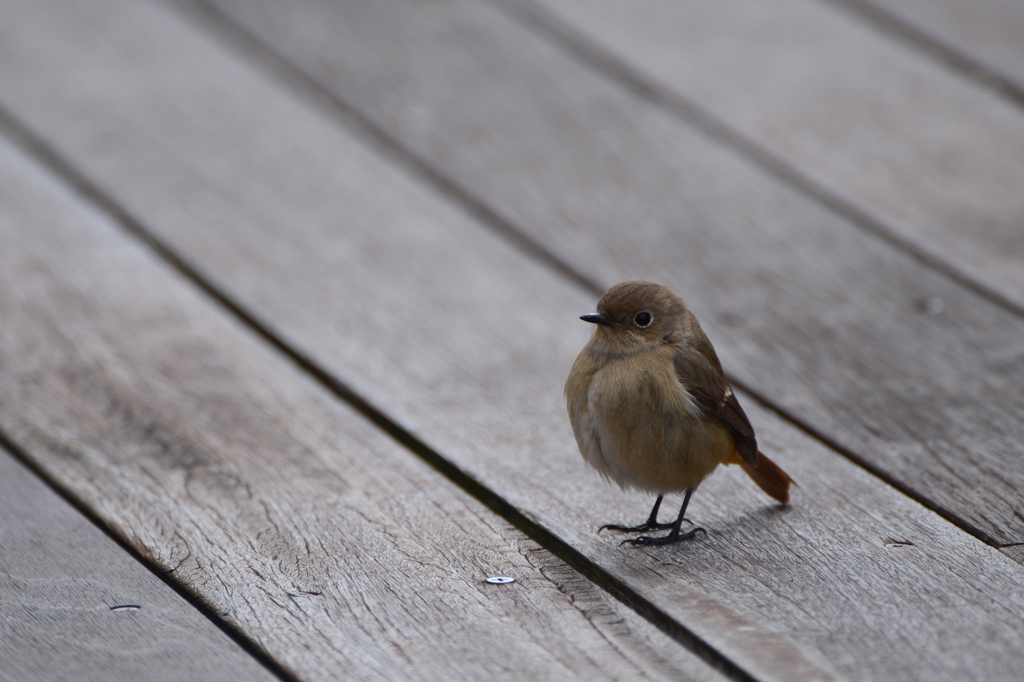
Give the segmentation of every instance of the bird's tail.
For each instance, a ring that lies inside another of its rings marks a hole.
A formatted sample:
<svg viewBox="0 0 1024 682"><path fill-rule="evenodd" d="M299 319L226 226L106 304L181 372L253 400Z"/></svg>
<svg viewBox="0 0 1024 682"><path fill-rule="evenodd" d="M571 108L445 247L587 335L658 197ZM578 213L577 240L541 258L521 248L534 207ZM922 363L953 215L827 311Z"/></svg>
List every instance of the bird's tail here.
<svg viewBox="0 0 1024 682"><path fill-rule="evenodd" d="M762 453L758 452L758 465L751 465L741 460L732 463L737 463L764 492L784 505L789 499L789 484L795 484L791 477L776 464Z"/></svg>

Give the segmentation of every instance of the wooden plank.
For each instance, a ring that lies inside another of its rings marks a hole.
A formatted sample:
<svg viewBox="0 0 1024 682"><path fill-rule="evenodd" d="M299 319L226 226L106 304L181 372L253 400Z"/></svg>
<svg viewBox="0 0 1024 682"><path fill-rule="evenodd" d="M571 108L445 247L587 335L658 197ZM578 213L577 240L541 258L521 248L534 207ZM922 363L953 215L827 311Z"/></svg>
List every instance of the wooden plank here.
<svg viewBox="0 0 1024 682"><path fill-rule="evenodd" d="M1024 540L1024 507L1018 491L1024 488L1024 395L1017 388L1024 379L1022 319L977 296L771 177L662 109L623 90L486 5L457 0L420 4L396 0L342 5L306 0L298 12L294 4L217 2L222 8L275 46L377 126L466 191L591 278L608 284L629 276L661 280L682 291L713 334L729 372L768 401L893 482L996 545ZM50 111L75 111L86 104L76 98L74 106L53 104ZM993 180L993 185L1024 202L1023 194ZM61 117L50 130L77 124Z"/></svg>
<svg viewBox="0 0 1024 682"><path fill-rule="evenodd" d="M1011 545L1000 549L1007 556L1019 563L1024 564L1024 545Z"/></svg>
<svg viewBox="0 0 1024 682"><path fill-rule="evenodd" d="M746 394L741 397L763 444L801 484L789 508L773 507L733 470L714 476L694 499L692 516L709 530L709 539L671 548L637 551L618 547L618 539L593 532L600 523L631 520L646 514L650 501L606 487L581 462L569 431L561 394L562 381L588 332L574 316L592 309L595 300L479 227L462 209L389 164L328 117L310 108L152 5L110 1L92 5L85 29L73 6L23 7L17 23L75 56L51 67L22 55L35 79L39 100L6 80L2 93L21 107L74 162L89 170L123 205L274 330L539 524L557 534L603 572L761 679L997 679L1015 676L1024 658L1024 573L1017 563L965 534L762 408ZM103 74L105 85L68 108L44 104L46 99ZM109 131L102 162L86 153L83 144L100 128ZM457 16L470 22L482 12L467 4ZM882 248L869 241L850 255L875 254ZM126 58L134 45L146 47L147 60Z"/></svg>
<svg viewBox="0 0 1024 682"><path fill-rule="evenodd" d="M3 143L0 150L0 427L50 476L73 493L130 544L294 676L304 679L560 679L724 679L675 641L600 590L352 412L209 304L142 246ZM82 666L103 662L99 634L108 646L131 645L131 634L83 627L96 610L143 628L146 615L108 614L108 600L139 602L139 597L96 586L107 598L79 594L78 641L66 655L99 647L97 655L78 660ZM133 636L150 644L133 663L154 669L135 678L159 677L161 665L176 677L210 678L229 665L236 677L247 670L228 657L195 676L175 664L173 645L188 641L172 631L187 625L180 617L168 623L169 643L159 647L148 630ZM0 630L14 629L18 636L7 646L28 646L36 633L58 647L59 623L22 630L10 616ZM59 663L45 658L36 662L40 680L61 678ZM91 583L84 567L81 578L64 582L60 590L79 592ZM32 648L14 657L14 679L27 679L21 673ZM200 666L209 647L198 646L191 664ZM19 593L4 590L0 605L13 605ZM487 584L494 575L514 577L513 584ZM0 566L10 566L6 534ZM42 620L59 618L30 603ZM175 611L157 606L151 617Z"/></svg>
<svg viewBox="0 0 1024 682"><path fill-rule="evenodd" d="M877 24L930 51L938 58L953 63L973 77L992 82L1000 91L1016 90L1009 95L1018 101L1024 90L1024 48L1020 39L1024 32L1024 8L1015 0L977 0L968 4L951 0L837 0Z"/></svg>
<svg viewBox="0 0 1024 682"><path fill-rule="evenodd" d="M773 166L828 202L856 214L864 222L1012 304L1024 311L1024 232L1020 229L1024 206L1024 119L1020 106L900 40L894 40L836 6L810 0L787 0L769 5L752 0L713 3L696 0L668 3L649 0L635 3L612 0L510 0L518 6L544 8L533 17L550 17L581 35L683 111L695 109L716 120Z"/></svg>
<svg viewBox="0 0 1024 682"><path fill-rule="evenodd" d="M110 681L206 679L211 680L269 680L278 679L200 613L4 451L0 450L0 615L0 680L97 680Z"/></svg>

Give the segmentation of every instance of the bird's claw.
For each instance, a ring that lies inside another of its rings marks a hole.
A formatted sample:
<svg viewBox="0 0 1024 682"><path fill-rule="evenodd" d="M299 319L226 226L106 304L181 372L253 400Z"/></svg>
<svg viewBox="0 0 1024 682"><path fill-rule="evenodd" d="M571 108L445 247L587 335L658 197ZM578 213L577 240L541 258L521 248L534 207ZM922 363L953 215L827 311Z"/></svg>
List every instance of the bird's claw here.
<svg viewBox="0 0 1024 682"><path fill-rule="evenodd" d="M625 526L613 524L607 524L600 527L598 533L607 530L616 532L633 533L637 533L646 532L654 530L662 530L671 528L674 524L670 523L654 523L647 522L637 526Z"/></svg>
<svg viewBox="0 0 1024 682"><path fill-rule="evenodd" d="M598 534L607 529L614 532L637 533L648 532L654 530L664 530L671 529L675 523L653 523L649 521L637 526L625 526L613 524L608 524L601 526L598 530ZM692 525L692 521L684 518L683 521Z"/></svg>
<svg viewBox="0 0 1024 682"><path fill-rule="evenodd" d="M671 534L664 536L653 537L647 536L641 536L637 538L627 539L620 543L620 546L627 544L634 546L664 545L684 540L692 539L699 532L704 533L706 538L707 534L705 528L697 527L684 534Z"/></svg>

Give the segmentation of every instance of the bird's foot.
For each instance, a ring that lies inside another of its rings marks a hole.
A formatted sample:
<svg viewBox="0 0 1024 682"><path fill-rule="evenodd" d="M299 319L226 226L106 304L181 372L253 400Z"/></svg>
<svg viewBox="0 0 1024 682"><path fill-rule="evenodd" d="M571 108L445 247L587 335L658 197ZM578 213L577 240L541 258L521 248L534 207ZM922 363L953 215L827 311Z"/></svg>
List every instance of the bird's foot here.
<svg viewBox="0 0 1024 682"><path fill-rule="evenodd" d="M675 523L660 523L649 521L636 526L626 526L611 524L604 525L599 528L598 533L607 530L626 533L639 533L660 530L671 529ZM688 523L693 523L688 519L682 519Z"/></svg>
<svg viewBox="0 0 1024 682"><path fill-rule="evenodd" d="M702 532L707 536L706 530L698 526L684 534L677 533L671 533L665 536L652 537L646 536L624 540L620 545L630 544L636 546L663 545L685 540L692 539L698 532Z"/></svg>
<svg viewBox="0 0 1024 682"><path fill-rule="evenodd" d="M656 523L647 522L636 526L626 526L611 524L604 525L599 528L598 533L607 530L626 533L638 533L647 532L655 530L662 530L671 528L674 524L670 523Z"/></svg>

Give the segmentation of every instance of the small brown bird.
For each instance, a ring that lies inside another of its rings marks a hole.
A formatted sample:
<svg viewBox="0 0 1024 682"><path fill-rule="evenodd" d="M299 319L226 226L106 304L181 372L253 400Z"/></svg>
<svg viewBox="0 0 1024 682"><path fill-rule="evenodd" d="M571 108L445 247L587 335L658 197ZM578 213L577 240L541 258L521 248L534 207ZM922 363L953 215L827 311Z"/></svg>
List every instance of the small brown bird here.
<svg viewBox="0 0 1024 682"><path fill-rule="evenodd" d="M600 528L633 533L670 528L669 535L655 537L643 536L624 541L634 545L665 544L693 537L702 527L679 534L686 509L694 490L719 464L739 464L761 489L781 503L788 502L791 477L758 450L754 430L725 377L715 350L682 300L664 286L644 281L628 281L612 286L597 304L597 312L580 318L597 326L593 335L573 365L564 390L576 441L586 462L625 489L636 489L658 494L648 521L636 527L609 525ZM673 523L657 523L657 517L664 493L686 492L679 514Z"/></svg>

